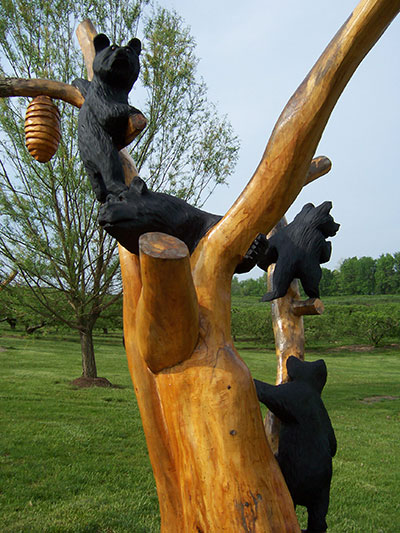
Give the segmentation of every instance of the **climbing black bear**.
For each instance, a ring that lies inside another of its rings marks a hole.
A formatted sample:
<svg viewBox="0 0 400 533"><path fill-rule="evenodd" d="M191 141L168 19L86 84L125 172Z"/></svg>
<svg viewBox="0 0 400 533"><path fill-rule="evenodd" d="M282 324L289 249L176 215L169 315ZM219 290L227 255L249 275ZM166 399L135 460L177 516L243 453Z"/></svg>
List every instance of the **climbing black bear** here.
<svg viewBox="0 0 400 533"><path fill-rule="evenodd" d="M165 193L154 192L148 189L145 183L140 177L136 176L133 180L128 190L117 196L110 195L105 203L100 207L99 216L99 222L105 229L112 236L129 251L135 254L139 253L138 245L139 237L144 233L156 231L161 232L177 237L187 245L191 254L198 243L208 230L218 222L222 217L199 209L192 206L183 200ZM268 244L265 235L259 234L254 241L240 264L240 272L245 272L252 268L261 254L265 254Z"/></svg>
<svg viewBox="0 0 400 533"><path fill-rule="evenodd" d="M139 61L139 55L141 51L141 41L135 38L129 41L127 46L110 45L109 39L103 34L97 34L93 41L96 53L93 62L93 80L76 79L71 83L79 89L85 99L79 113L78 126L78 141L80 154L94 191L98 200L103 203L110 193L116 195L128 189L125 184L124 175L118 152L124 143L129 116L141 112L128 104L128 94L138 77L140 68Z"/></svg>
<svg viewBox="0 0 400 533"><path fill-rule="evenodd" d="M281 421L277 459L295 505L306 506L308 513L307 533L321 533L327 530L326 515L328 511L330 487L332 472L332 457L336 454L337 443L330 419L321 398L321 393L327 378L327 369L324 361L304 362L291 355L287 361L287 370L290 381L277 386L271 385L258 380L254 380L259 401L265 404Z"/></svg>
<svg viewBox="0 0 400 533"><path fill-rule="evenodd" d="M306 204L292 222L278 231L268 239L269 247L257 262L257 266L266 271L272 263L276 263L273 275L272 290L263 296L262 301L268 301L285 296L292 280L296 278L300 279L305 293L311 298L319 298L319 284L322 274L320 264L329 261L331 254L331 242L324 240L328 237L336 235L340 225L336 223L330 213L332 202L327 201L316 207L311 203Z"/></svg>

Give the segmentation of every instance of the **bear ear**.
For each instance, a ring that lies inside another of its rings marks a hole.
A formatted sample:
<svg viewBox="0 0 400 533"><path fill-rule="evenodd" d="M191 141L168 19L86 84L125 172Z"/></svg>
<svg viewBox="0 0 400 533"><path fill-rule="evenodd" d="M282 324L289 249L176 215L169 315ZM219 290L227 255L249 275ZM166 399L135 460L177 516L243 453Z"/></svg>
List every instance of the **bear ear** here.
<svg viewBox="0 0 400 533"><path fill-rule="evenodd" d="M139 39L135 38L134 38L129 41L127 46L131 47L136 53L138 55L140 55L142 47L141 45L141 41Z"/></svg>
<svg viewBox="0 0 400 533"><path fill-rule="evenodd" d="M100 52L102 50L106 48L110 45L110 42L108 38L105 34L98 34L93 38L93 43L95 48L96 54Z"/></svg>
<svg viewBox="0 0 400 533"><path fill-rule="evenodd" d="M330 201L325 201L317 207L319 213L322 214L327 215L329 214L331 209L332 209L332 202Z"/></svg>
<svg viewBox="0 0 400 533"><path fill-rule="evenodd" d="M138 176L135 176L132 181L131 186L135 188L139 194L143 194L147 192L148 190L146 183Z"/></svg>

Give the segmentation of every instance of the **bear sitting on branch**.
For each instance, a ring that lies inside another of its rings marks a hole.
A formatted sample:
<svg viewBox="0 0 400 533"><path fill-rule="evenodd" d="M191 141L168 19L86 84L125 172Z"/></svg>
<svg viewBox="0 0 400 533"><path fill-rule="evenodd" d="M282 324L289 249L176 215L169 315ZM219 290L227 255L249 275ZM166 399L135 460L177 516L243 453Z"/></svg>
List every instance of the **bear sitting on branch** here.
<svg viewBox="0 0 400 533"><path fill-rule="evenodd" d="M329 261L332 249L331 243L325 238L335 236L340 227L329 213L333 206L331 202L327 201L316 207L311 203L306 204L292 222L279 230L268 239L269 246L265 253L257 260L257 266L266 272L271 264L276 263L272 281L272 290L263 296L262 301L268 301L285 296L293 279L299 278L306 294L311 298L319 298L319 285L322 274L320 264Z"/></svg>

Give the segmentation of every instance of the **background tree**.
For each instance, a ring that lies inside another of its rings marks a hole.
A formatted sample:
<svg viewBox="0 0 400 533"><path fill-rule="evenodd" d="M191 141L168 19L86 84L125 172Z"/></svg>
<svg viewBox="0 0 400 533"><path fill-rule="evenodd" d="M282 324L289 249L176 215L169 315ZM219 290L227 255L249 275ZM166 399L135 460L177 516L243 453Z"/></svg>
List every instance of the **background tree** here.
<svg viewBox="0 0 400 533"><path fill-rule="evenodd" d="M391 294L396 293L399 287L399 278L395 268L396 264L395 259L391 254L387 253L388 254L382 254L376 261L376 266L375 279L376 289L377 293L382 294Z"/></svg>
<svg viewBox="0 0 400 533"><path fill-rule="evenodd" d="M358 261L357 257L352 257L346 259L341 263L340 268L339 287L342 294L357 294L358 288L358 269L357 267Z"/></svg>
<svg viewBox="0 0 400 533"><path fill-rule="evenodd" d="M97 320L120 296L119 266L116 245L96 223L97 207L77 151L76 134L77 112L70 106L60 101L62 138L57 154L50 163L43 165L32 159L24 146L23 121L28 101L24 98L8 98L1 101L0 126L2 133L0 141L0 258L6 269L17 268L25 285L31 292L30 305L42 314L43 320L60 321L79 332L81 343L83 375L95 378L97 374L93 344L93 329ZM193 40L177 15L153 10L147 17L144 28L143 80L149 95L143 106L139 101L132 102L150 118L150 128L134 146L139 167L148 169L152 188L174 192L196 204L218 184L223 181L216 169L223 167L224 177L235 161L238 146L225 119L219 119L213 106L206 101L204 84L196 81L196 64ZM25 78L47 78L70 83L73 79L85 76L80 48L74 45L76 25L89 16L98 30L107 33L117 44L137 34L144 10L151 7L149 0L139 0L127 3L115 0L77 3L69 0L35 2L23 0L17 3L3 0L0 5L0 27L1 75ZM184 63L180 71L175 57Z"/></svg>
<svg viewBox="0 0 400 533"><path fill-rule="evenodd" d="M338 271L332 271L326 267L322 267L322 275L319 287L320 287L320 291L321 297L326 296L330 296L336 294L338 289Z"/></svg>
<svg viewBox="0 0 400 533"><path fill-rule="evenodd" d="M132 153L139 171L143 171L149 186L154 190L161 190L178 196L196 205L202 205L218 184L224 183L232 172L238 156L238 142L227 119L219 117L214 105L207 100L207 88L203 81L197 79L196 72L198 61L195 55L195 41L176 12L169 12L165 9L160 8L151 16L146 18L144 29L145 47L141 60L142 82L146 90L146 98L142 107L149 121L148 126L136 143Z"/></svg>

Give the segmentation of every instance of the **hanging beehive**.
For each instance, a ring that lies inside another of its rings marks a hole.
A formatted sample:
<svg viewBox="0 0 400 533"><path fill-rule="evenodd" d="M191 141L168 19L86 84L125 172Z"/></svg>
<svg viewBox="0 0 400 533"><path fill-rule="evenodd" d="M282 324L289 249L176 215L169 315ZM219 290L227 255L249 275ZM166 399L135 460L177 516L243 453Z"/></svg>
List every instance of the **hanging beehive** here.
<svg viewBox="0 0 400 533"><path fill-rule="evenodd" d="M56 151L61 137L60 128L60 117L59 110L50 97L46 96L37 96L32 100L28 106L25 119L25 131L26 145L29 152L36 160L42 163L48 162L52 158Z"/></svg>

